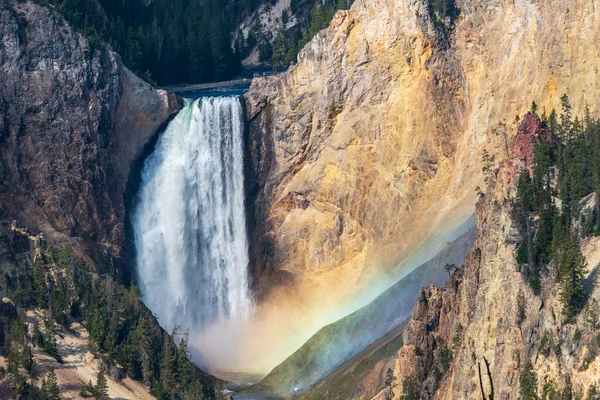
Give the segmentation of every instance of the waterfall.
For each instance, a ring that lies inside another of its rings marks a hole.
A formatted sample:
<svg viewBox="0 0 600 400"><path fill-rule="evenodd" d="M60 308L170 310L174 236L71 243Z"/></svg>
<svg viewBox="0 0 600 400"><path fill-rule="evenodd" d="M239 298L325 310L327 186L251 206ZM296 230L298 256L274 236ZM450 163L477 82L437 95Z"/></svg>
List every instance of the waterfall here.
<svg viewBox="0 0 600 400"><path fill-rule="evenodd" d="M217 97L187 102L185 107L168 126L158 141L155 149L143 166L140 188L132 214L132 223L137 255L137 275L144 302L158 318L161 325L168 330L178 325L193 330L201 329L219 319L246 320L252 307L247 274L248 256L244 200L243 139L243 113L240 99L233 97Z"/></svg>

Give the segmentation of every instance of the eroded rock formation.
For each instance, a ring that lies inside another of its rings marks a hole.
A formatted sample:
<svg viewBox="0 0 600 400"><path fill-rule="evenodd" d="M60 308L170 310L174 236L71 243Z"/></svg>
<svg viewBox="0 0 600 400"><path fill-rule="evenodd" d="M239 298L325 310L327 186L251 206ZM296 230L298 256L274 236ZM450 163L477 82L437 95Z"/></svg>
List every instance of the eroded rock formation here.
<svg viewBox="0 0 600 400"><path fill-rule="evenodd" d="M403 348L399 350L394 373L398 380L394 398L399 398L411 384L427 398L452 399L479 399L493 392L496 399L519 398L520 378L528 362L532 362L540 390L545 383L553 381L559 385L559 390L569 383L573 392L586 393L589 385L596 382L599 373L600 363L596 358L584 367L584 357L590 350L586 344L594 333L582 328L583 314L572 324L564 324L558 288L551 273L544 276L542 293L537 297L523 277L515 260L516 244L521 238L513 220L511 199L515 193L520 170L529 167L533 154L531 144L535 137L543 137L545 132L538 118L529 113L520 126L510 159L502 163L491 179L488 189L477 204L477 240L462 269L458 271L439 289L433 286L423 289L410 321L403 332ZM588 279L593 290L590 297L598 299L599 291L593 282L598 258L598 238L588 238L582 241L582 251L588 262L590 275ZM544 356L544 340L552 340L551 350Z"/></svg>
<svg viewBox="0 0 600 400"><path fill-rule="evenodd" d="M145 146L174 112L179 109L178 100L162 91L154 90L124 67L118 56L104 45L93 45L83 36L73 31L57 12L29 1L1 0L0 5L0 136L0 197L2 206L31 229L79 237L107 245L118 255L124 239L124 224L125 214L123 197L129 178L131 166L141 155Z"/></svg>
<svg viewBox="0 0 600 400"><path fill-rule="evenodd" d="M257 79L245 97L250 125L250 190L254 207L253 253L255 286L260 294L271 299L280 295L274 288L278 283L292 289L292 296L304 312L314 311L321 318L381 271L390 269L421 245L442 236L472 212L476 199L476 186L484 186L480 165L484 148L499 161L508 156L515 118L533 100L548 111L557 104L562 93L572 94L572 103L582 108L587 102L595 114L599 110L596 94L600 88L597 21L600 17L597 1L570 2L565 0L456 1L461 13L449 35L423 0L357 0L351 10L338 12L329 28L319 34L300 52L298 63L279 76Z"/></svg>

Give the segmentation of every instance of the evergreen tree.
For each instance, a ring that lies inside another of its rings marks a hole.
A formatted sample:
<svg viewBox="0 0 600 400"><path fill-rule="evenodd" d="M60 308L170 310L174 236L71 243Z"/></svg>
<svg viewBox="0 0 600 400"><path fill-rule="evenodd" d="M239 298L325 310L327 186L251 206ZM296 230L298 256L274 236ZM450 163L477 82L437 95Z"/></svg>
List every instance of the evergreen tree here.
<svg viewBox="0 0 600 400"><path fill-rule="evenodd" d="M183 400L202 400L206 399L204 392L204 389L202 385L199 381L195 380L186 389L183 394Z"/></svg>
<svg viewBox="0 0 600 400"><path fill-rule="evenodd" d="M531 107L531 111L533 114L537 114L537 107L538 109L536 102L534 101L532 101Z"/></svg>
<svg viewBox="0 0 600 400"><path fill-rule="evenodd" d="M575 236L571 234L561 255L559 269L559 279L561 300L563 304L563 312L567 319L571 320L585 307L586 295L584 288L584 282L586 274L586 262L581 252L579 244Z"/></svg>
<svg viewBox="0 0 600 400"><path fill-rule="evenodd" d="M179 340L179 344L177 354L177 363L178 367L177 374L177 380L183 387L187 387L193 376L193 366L190 360L191 356L188 349L189 337L189 331L186 331ZM174 338L178 336L173 335Z"/></svg>
<svg viewBox="0 0 600 400"><path fill-rule="evenodd" d="M533 211L533 192L532 181L528 170L522 170L520 174L517 186L517 195L520 207L523 212L529 212Z"/></svg>
<svg viewBox="0 0 600 400"><path fill-rule="evenodd" d="M48 375L47 380L42 384L43 389L42 390L44 393L44 384L45 382L45 388L46 398L49 400L59 400L60 398L59 389L56 375L53 368Z"/></svg>
<svg viewBox="0 0 600 400"><path fill-rule="evenodd" d="M537 389L538 387L537 376L530 361L528 362L525 367L521 375L520 382L520 392L519 390L521 400L538 400Z"/></svg>
<svg viewBox="0 0 600 400"><path fill-rule="evenodd" d="M598 390L597 385L596 383L593 383L589 386L586 398L586 400L600 400L600 394Z"/></svg>
<svg viewBox="0 0 600 400"><path fill-rule="evenodd" d="M34 285L35 299L38 307L47 307L48 303L48 289L46 285L46 276L43 264L39 261L34 262L34 269L33 273L34 277Z"/></svg>
<svg viewBox="0 0 600 400"><path fill-rule="evenodd" d="M388 368L387 372L386 373L385 383L386 391L385 396L386 400L391 400L393 397L393 389L394 383L396 379L391 368Z"/></svg>
<svg viewBox="0 0 600 400"><path fill-rule="evenodd" d="M103 371L101 369L97 375L97 382L93 390L94 398L97 400L108 400L108 383Z"/></svg>
<svg viewBox="0 0 600 400"><path fill-rule="evenodd" d="M166 397L170 398L173 390L176 384L175 374L176 370L176 361L175 354L172 347L167 335L165 335L164 346L164 350L160 368L160 379L162 387L164 392L163 393Z"/></svg>
<svg viewBox="0 0 600 400"><path fill-rule="evenodd" d="M103 301L99 301L93 305L92 313L88 320L88 327L89 331L90 339L93 340L98 347L98 349L103 349L104 341L106 337L107 331L107 327L106 314Z"/></svg>

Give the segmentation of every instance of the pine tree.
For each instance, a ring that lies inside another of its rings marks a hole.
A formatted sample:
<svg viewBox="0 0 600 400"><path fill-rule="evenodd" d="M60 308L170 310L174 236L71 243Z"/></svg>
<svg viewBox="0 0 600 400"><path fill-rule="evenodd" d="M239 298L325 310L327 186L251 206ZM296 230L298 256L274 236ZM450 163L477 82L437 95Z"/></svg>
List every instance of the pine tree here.
<svg viewBox="0 0 600 400"><path fill-rule="evenodd" d="M48 289L46 285L46 275L43 264L39 261L34 262L34 269L33 274L35 299L38 307L46 308L48 305Z"/></svg>
<svg viewBox="0 0 600 400"><path fill-rule="evenodd" d="M528 362L525 367L521 375L520 382L520 400L538 400L537 389L538 385L537 376L530 361Z"/></svg>
<svg viewBox="0 0 600 400"><path fill-rule="evenodd" d="M106 315L103 302L99 300L94 306L91 317L88 321L90 337L98 347L98 349L103 349L104 341L106 337L107 331L107 326Z"/></svg>
<svg viewBox="0 0 600 400"><path fill-rule="evenodd" d="M597 299L591 298L588 303L587 307L585 308L584 315L584 320L590 332L594 331L600 327L600 305Z"/></svg>
<svg viewBox="0 0 600 400"><path fill-rule="evenodd" d="M190 354L188 349L189 337L189 331L186 331L180 339L178 348L177 359L178 370L177 375L177 380L183 388L187 387L192 378L193 370L193 366L190 360Z"/></svg>
<svg viewBox="0 0 600 400"><path fill-rule="evenodd" d="M552 258L552 244L553 226L555 218L554 213L554 206L550 204L550 206L542 210L538 222L538 228L535 236L534 247L534 260L538 269L541 268L541 265L550 263Z"/></svg>
<svg viewBox="0 0 600 400"><path fill-rule="evenodd" d="M596 383L593 383L589 386L586 398L586 400L600 400L600 394L598 390L597 385Z"/></svg>
<svg viewBox="0 0 600 400"><path fill-rule="evenodd" d="M186 389L183 394L183 400L202 400L206 399L204 393L204 389L201 383L197 380L195 380Z"/></svg>
<svg viewBox="0 0 600 400"><path fill-rule="evenodd" d="M386 376L384 384L385 384L386 390L385 396L386 400L391 400L393 397L393 389L394 383L396 379L391 368L387 368L389 369L386 372Z"/></svg>
<svg viewBox="0 0 600 400"><path fill-rule="evenodd" d="M93 393L96 400L108 400L108 383L103 371L101 369L97 375L97 382L94 388Z"/></svg>
<svg viewBox="0 0 600 400"><path fill-rule="evenodd" d="M45 382L46 395L48 400L60 400L59 389L57 379L54 369L51 369ZM42 385L44 387L44 381Z"/></svg>
<svg viewBox="0 0 600 400"><path fill-rule="evenodd" d="M22 360L23 358L23 366L27 371L28 373L32 374L33 369L35 365L32 351L31 346L27 344L25 344L23 351Z"/></svg>
<svg viewBox="0 0 600 400"><path fill-rule="evenodd" d="M165 395L169 397L174 389L176 384L175 376L176 370L175 355L170 341L168 335L165 334L164 343L164 349L163 356L161 361L160 374L160 378L163 389Z"/></svg>
<svg viewBox="0 0 600 400"><path fill-rule="evenodd" d="M44 345L44 338L40 329L37 319L34 323L33 328L33 342L35 346L43 347Z"/></svg>
<svg viewBox="0 0 600 400"><path fill-rule="evenodd" d="M533 192L532 181L528 170L523 169L520 174L517 186L517 195L520 207L523 212L529 212L533 211Z"/></svg>
<svg viewBox="0 0 600 400"><path fill-rule="evenodd" d="M559 279L561 300L563 304L563 314L566 316L567 320L571 320L582 310L585 305L586 297L584 286L584 282L586 274L586 262L581 252L579 244L576 238L571 234L561 255L559 269Z"/></svg>

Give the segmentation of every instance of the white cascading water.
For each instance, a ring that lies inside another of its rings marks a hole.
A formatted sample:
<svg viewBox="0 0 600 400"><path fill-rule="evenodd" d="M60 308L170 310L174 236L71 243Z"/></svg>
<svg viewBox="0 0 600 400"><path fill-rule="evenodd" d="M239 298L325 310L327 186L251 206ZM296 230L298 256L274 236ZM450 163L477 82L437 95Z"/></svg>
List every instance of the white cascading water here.
<svg viewBox="0 0 600 400"><path fill-rule="evenodd" d="M239 99L234 97L203 98L188 103L169 125L158 141L155 149L144 164L140 188L132 216L132 222L137 253L137 275L144 302L154 313L163 327L168 330L178 326L197 331L220 319L244 320L249 316L252 306L247 273L248 257L244 200L243 143L243 111Z"/></svg>

